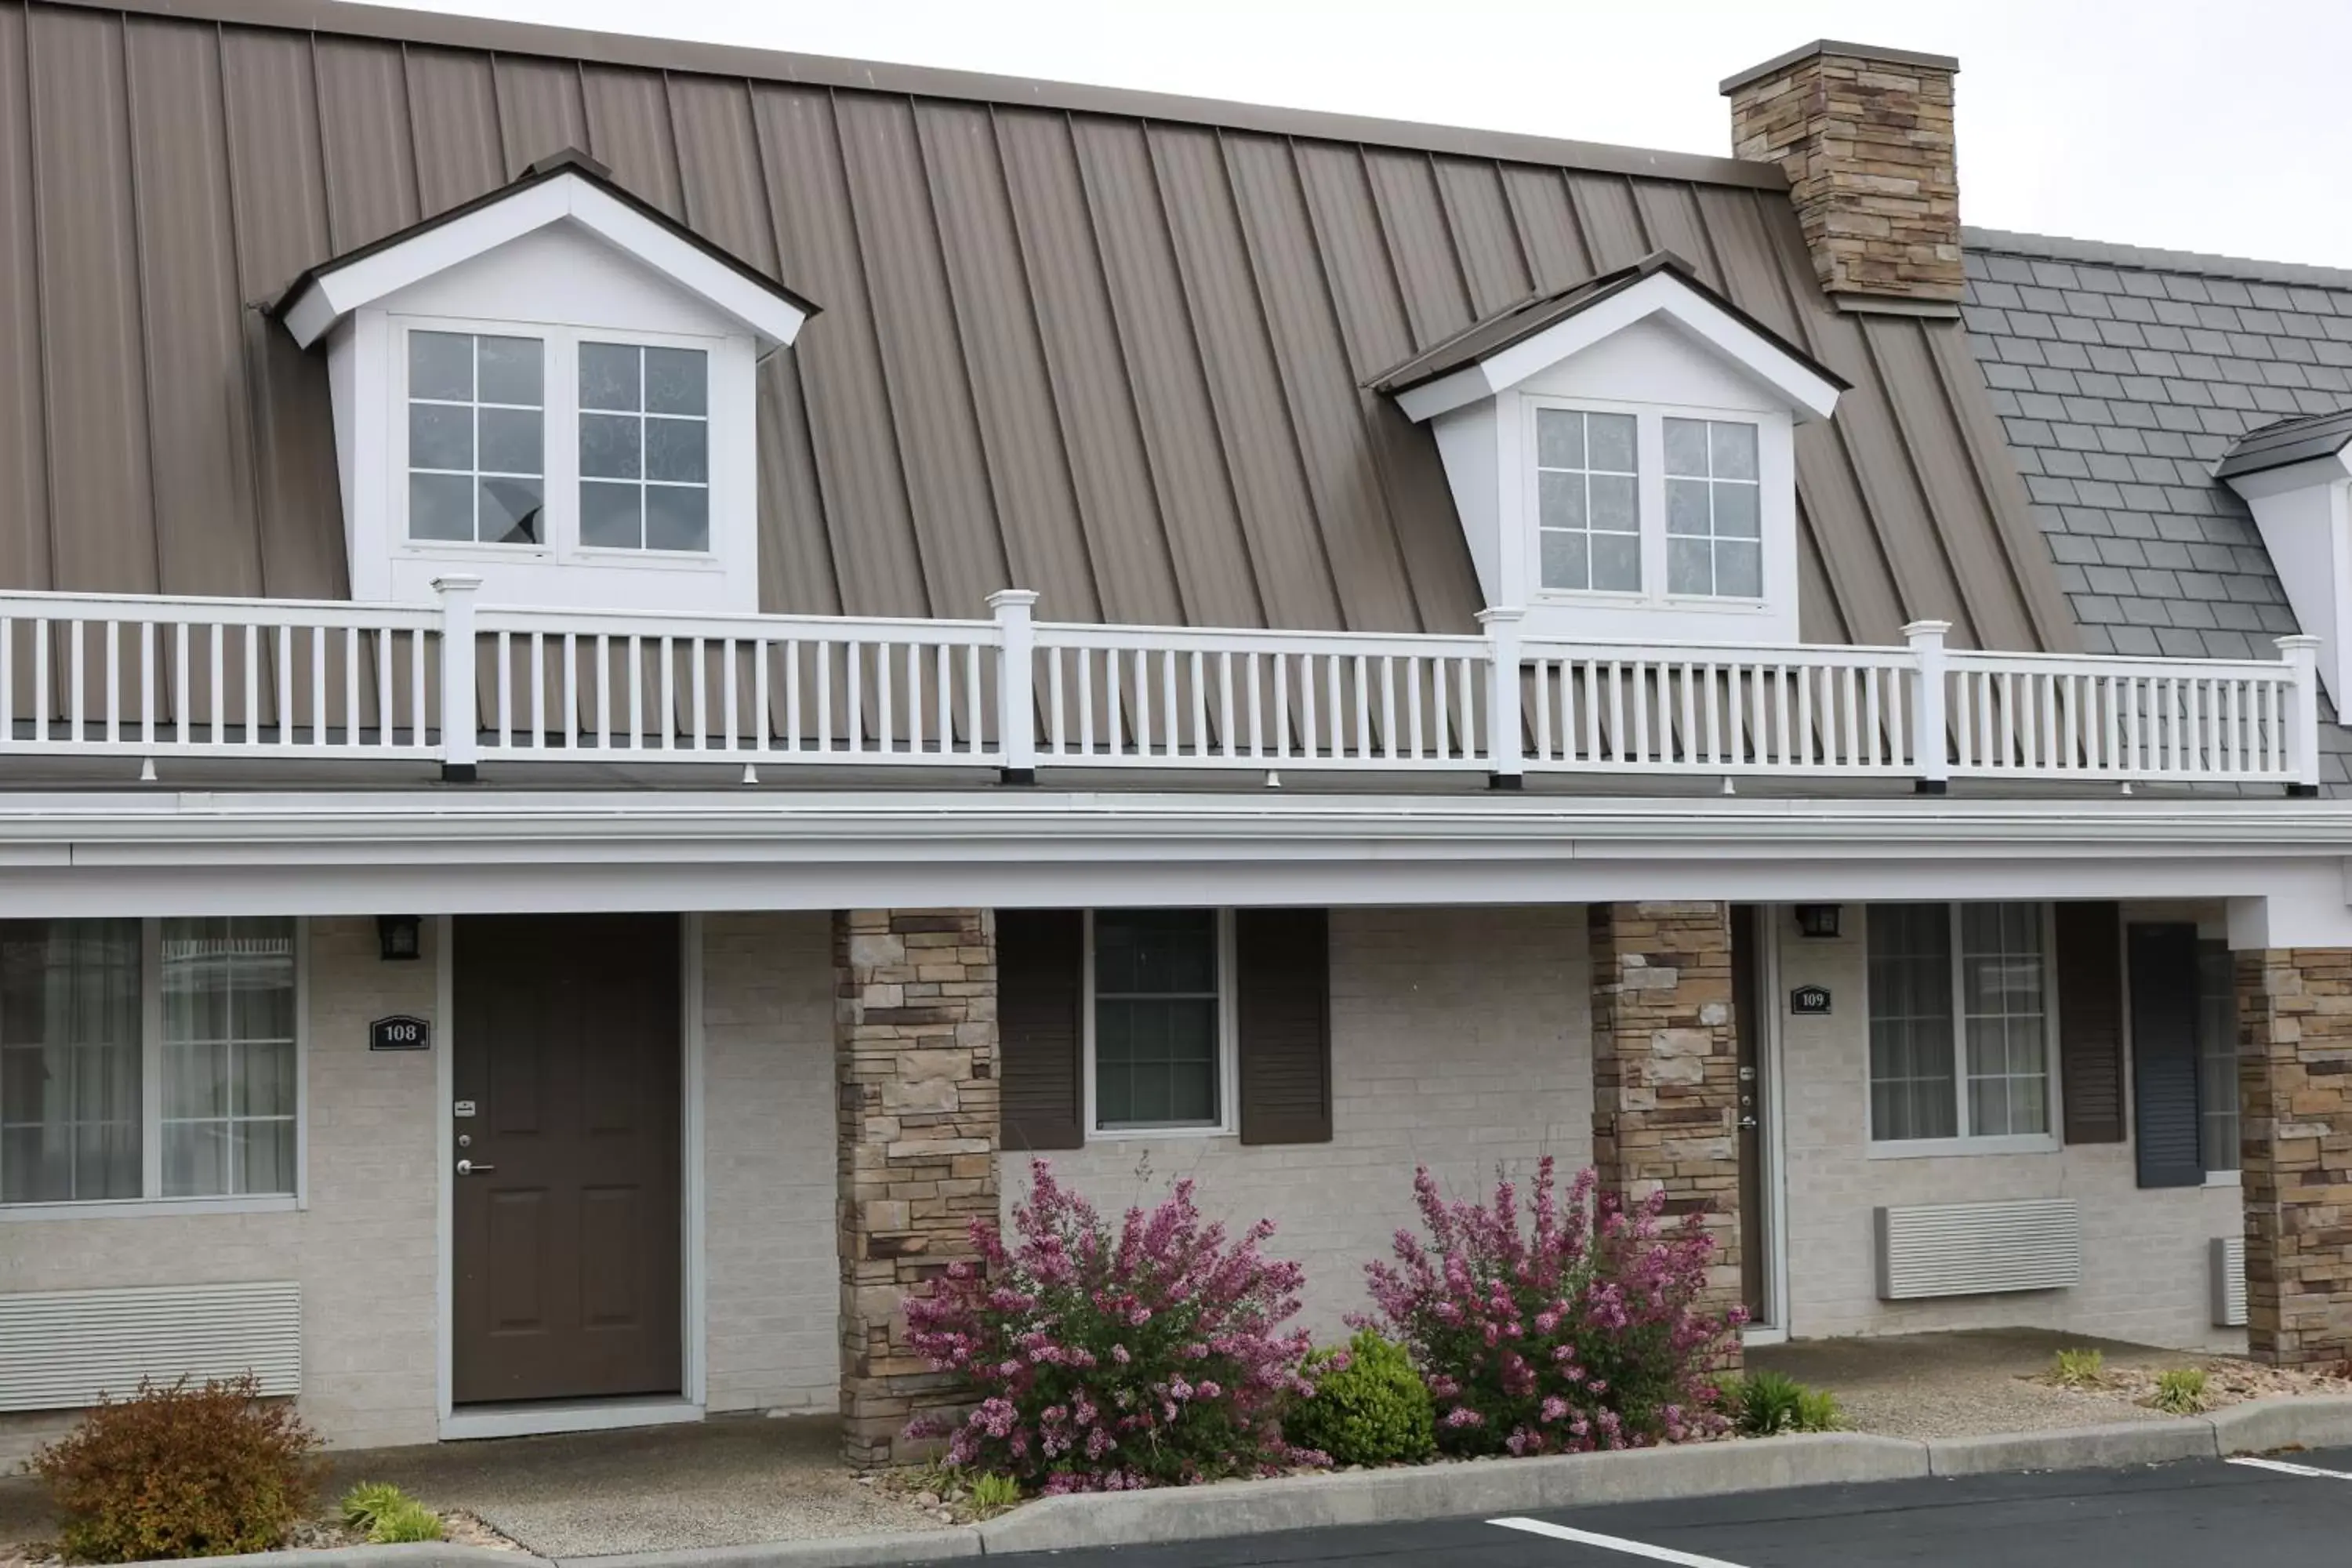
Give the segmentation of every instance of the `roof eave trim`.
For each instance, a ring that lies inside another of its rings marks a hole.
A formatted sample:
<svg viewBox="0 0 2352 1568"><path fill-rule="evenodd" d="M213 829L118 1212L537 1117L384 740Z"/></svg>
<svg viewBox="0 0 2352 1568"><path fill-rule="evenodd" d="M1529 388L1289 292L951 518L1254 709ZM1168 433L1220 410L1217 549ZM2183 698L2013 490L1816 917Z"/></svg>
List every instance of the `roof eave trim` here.
<svg viewBox="0 0 2352 1568"><path fill-rule="evenodd" d="M2296 458L2273 465L2249 468L2216 475L2233 490L2248 501L2296 490L2339 482L2352 478L2352 453L2341 448L2331 453Z"/></svg>
<svg viewBox="0 0 2352 1568"><path fill-rule="evenodd" d="M1830 418L1843 386L1772 341L1670 271L1657 271L1543 330L1457 370L1397 394L1398 407L1417 424L1505 391L1643 320L1662 315L1779 393L1801 423Z"/></svg>
<svg viewBox="0 0 2352 1568"><path fill-rule="evenodd" d="M294 291L280 315L298 343L308 349L352 311L567 217L617 249L660 273L744 327L755 339L761 355L791 343L812 311L777 289L761 286L575 172L565 171L511 190L458 216L421 226L414 233L315 270Z"/></svg>

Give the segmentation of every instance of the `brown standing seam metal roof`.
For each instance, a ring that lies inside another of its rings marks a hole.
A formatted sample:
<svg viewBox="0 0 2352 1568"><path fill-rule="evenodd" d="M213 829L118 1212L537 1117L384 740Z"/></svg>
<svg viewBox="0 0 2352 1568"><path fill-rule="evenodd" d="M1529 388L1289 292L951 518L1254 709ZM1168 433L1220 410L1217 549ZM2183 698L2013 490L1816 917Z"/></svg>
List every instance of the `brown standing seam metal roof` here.
<svg viewBox="0 0 2352 1568"><path fill-rule="evenodd" d="M1954 619L1958 640L2008 647L2072 647L2075 632L1958 323L1835 312L1817 291L1778 169L1717 159L295 0L0 0L0 584L89 590L339 596L347 584L324 359L302 353L260 307L306 269L491 191L552 152L582 146L642 199L827 308L761 375L762 602L774 610L971 616L994 586L1035 586L1048 618L1400 630L1470 628L1478 592L1432 437L1361 384L1480 321L1671 247L1711 287L1852 384L1833 420L1798 433L1804 631L1811 638L1889 640L1915 616Z"/></svg>
<svg viewBox="0 0 2352 1568"><path fill-rule="evenodd" d="M1843 392L1852 389L1849 384L1703 282L1691 264L1669 251L1654 251L1633 265L1546 295L1538 296L1464 331L1374 379L1372 389L1394 395L1501 353L1618 294L1650 277L1665 272Z"/></svg>

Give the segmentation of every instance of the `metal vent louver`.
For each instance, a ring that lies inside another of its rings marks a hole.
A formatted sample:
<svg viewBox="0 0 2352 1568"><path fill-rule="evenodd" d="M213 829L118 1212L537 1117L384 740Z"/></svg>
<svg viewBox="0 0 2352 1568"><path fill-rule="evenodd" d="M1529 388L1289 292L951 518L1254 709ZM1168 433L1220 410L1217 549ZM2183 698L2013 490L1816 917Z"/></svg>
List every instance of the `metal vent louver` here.
<svg viewBox="0 0 2352 1568"><path fill-rule="evenodd" d="M2212 1324L2221 1327L2243 1327L2247 1321L2247 1309L2243 1236L2213 1238L2210 1243L2210 1273Z"/></svg>
<svg viewBox="0 0 2352 1568"><path fill-rule="evenodd" d="M1877 1208L1875 1212L1878 1297L1890 1300L2069 1288L2081 1282L2082 1244L2078 1205L2068 1198Z"/></svg>
<svg viewBox="0 0 2352 1568"><path fill-rule="evenodd" d="M132 1394L142 1376L167 1384L184 1375L194 1381L253 1372L265 1394L289 1395L300 1390L300 1286L289 1280L247 1283L0 1294L0 1411L64 1409L92 1405L103 1394L119 1398Z"/></svg>

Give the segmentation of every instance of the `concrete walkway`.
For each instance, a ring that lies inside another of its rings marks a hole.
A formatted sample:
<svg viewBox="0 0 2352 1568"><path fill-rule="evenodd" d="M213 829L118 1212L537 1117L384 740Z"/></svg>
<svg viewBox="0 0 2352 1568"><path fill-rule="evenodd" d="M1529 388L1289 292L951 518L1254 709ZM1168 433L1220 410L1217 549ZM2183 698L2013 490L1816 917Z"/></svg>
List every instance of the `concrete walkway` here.
<svg viewBox="0 0 2352 1568"><path fill-rule="evenodd" d="M741 1418L667 1427L330 1453L323 1506L357 1480L397 1483L434 1509L470 1510L541 1557L567 1557L938 1529L940 1521L878 1488L859 1483L838 1460L838 1433L831 1418ZM0 1480L0 1542L55 1536L42 1495L29 1480Z"/></svg>
<svg viewBox="0 0 2352 1568"><path fill-rule="evenodd" d="M1992 1330L1802 1342L1749 1350L1744 1358L1750 1369L1772 1370L1835 1394L1853 1430L1921 1439L2035 1431L2166 1419L2161 1414L2112 1394L2063 1389L2027 1380L2049 1370L2058 1349L2098 1349L2109 1369L2202 1365L2211 1352L2175 1351L2036 1330Z"/></svg>

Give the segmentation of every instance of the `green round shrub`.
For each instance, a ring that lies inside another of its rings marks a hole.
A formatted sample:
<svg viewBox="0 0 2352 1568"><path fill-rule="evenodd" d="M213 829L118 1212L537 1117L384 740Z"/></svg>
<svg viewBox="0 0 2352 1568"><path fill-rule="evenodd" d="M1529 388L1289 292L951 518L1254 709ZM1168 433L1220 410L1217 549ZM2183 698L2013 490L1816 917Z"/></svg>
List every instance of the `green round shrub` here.
<svg viewBox="0 0 2352 1568"><path fill-rule="evenodd" d="M1421 1462L1434 1450L1434 1414L1430 1393L1401 1346L1370 1330L1358 1332L1347 1346L1318 1351L1308 1358L1306 1371L1317 1392L1291 1406L1285 1422L1286 1436L1294 1446L1323 1451L1336 1466Z"/></svg>

